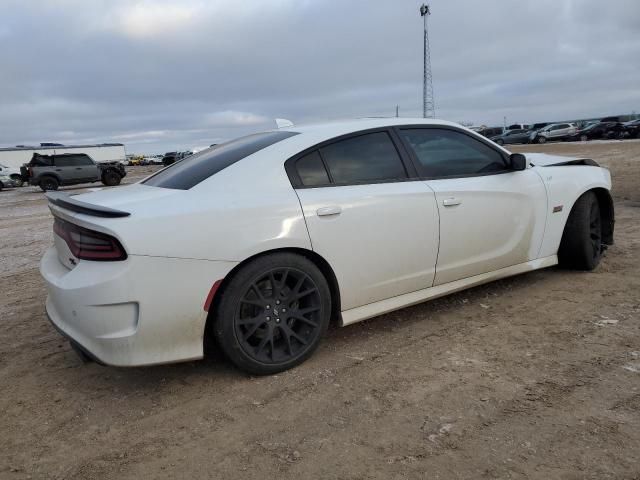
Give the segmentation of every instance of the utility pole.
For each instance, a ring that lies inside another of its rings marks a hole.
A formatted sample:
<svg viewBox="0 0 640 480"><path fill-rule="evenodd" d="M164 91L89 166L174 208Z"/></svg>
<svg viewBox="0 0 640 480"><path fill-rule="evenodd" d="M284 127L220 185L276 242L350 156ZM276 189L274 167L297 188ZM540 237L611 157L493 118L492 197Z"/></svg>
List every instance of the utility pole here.
<svg viewBox="0 0 640 480"><path fill-rule="evenodd" d="M420 8L420 13L423 18L424 32L424 56L423 79L423 118L435 118L435 108L434 95L432 81L432 75L430 57L430 52L427 23L427 18L431 13L430 7L424 3Z"/></svg>

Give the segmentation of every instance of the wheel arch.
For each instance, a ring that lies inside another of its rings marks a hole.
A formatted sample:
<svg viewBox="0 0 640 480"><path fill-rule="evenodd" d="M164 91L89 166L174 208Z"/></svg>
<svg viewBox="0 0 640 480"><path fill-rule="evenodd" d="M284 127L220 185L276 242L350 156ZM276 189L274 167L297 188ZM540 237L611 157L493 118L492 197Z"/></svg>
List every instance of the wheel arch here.
<svg viewBox="0 0 640 480"><path fill-rule="evenodd" d="M338 282L335 273L327 260L316 252L304 248L292 247L285 247L264 251L256 254L244 260L234 267L224 278L217 289L210 305L206 319L204 336L205 346L213 340L213 332L212 327L215 322L215 313L221 297L231 280L240 269L258 258L277 253L291 253L299 255L306 258L316 265L324 276L328 283L331 294L331 323L342 326L340 291Z"/></svg>
<svg viewBox="0 0 640 480"><path fill-rule="evenodd" d="M43 179L47 177L51 177L57 180L60 185L62 185L62 180L60 176L52 172L47 172L39 175L36 179L36 185L39 185L42 180Z"/></svg>
<svg viewBox="0 0 640 480"><path fill-rule="evenodd" d="M592 187L581 192L574 200L569 211L569 215L570 215L578 199L588 192L593 192L596 196L600 209L602 220L602 243L606 245L613 245L614 241L613 237L615 221L615 214L613 200L611 195L608 189L603 187ZM567 224L568 216L563 227L563 233Z"/></svg>

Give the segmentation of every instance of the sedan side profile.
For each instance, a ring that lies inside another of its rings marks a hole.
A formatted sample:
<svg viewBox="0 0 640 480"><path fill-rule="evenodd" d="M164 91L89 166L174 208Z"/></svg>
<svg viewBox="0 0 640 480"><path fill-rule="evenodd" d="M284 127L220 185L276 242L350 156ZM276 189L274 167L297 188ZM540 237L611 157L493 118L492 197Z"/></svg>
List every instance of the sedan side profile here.
<svg viewBox="0 0 640 480"><path fill-rule="evenodd" d="M71 196L56 191L47 194L54 219L54 245L43 256L40 268L48 290L46 310L52 323L82 355L112 366L139 366L203 358L205 343L222 350L235 365L252 374L270 374L296 366L312 355L332 319L345 325L500 278L559 264L589 271L597 266L605 247L613 242L614 215L609 172L591 160L511 153L487 139L454 123L432 120L392 118L350 121L287 127L242 137L193 155L188 161L178 162L133 185Z"/></svg>

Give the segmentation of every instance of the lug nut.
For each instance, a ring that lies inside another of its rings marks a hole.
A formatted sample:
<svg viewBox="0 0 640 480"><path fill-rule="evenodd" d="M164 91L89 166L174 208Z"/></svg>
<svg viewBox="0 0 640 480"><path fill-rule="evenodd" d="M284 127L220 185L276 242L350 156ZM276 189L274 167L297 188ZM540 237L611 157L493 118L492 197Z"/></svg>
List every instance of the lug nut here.
<svg viewBox="0 0 640 480"><path fill-rule="evenodd" d="M279 305L281 303L280 300L276 300L276 304Z"/></svg>
<svg viewBox="0 0 640 480"><path fill-rule="evenodd" d="M280 321L280 319L278 318L276 318L276 323L279 323Z"/></svg>
<svg viewBox="0 0 640 480"><path fill-rule="evenodd" d="M269 317L268 315L266 318L267 321L270 321L271 319L270 315Z"/></svg>

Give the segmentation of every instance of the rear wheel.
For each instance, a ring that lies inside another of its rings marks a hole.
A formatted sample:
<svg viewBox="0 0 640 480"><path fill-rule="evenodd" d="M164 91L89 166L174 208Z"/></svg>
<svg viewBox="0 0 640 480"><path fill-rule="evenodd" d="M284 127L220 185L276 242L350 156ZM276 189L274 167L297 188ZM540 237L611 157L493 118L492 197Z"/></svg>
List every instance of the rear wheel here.
<svg viewBox="0 0 640 480"><path fill-rule="evenodd" d="M542 144L546 143L547 139L545 138L547 137L542 136L538 137L538 143Z"/></svg>
<svg viewBox="0 0 640 480"><path fill-rule="evenodd" d="M215 312L215 334L219 345L231 361L241 369L251 374L261 375L277 373L293 367L308 359L318 346L328 326L331 312L331 300L330 291L326 280L318 268L306 258L291 253L279 253L258 258L237 272L223 291Z"/></svg>
<svg viewBox="0 0 640 480"><path fill-rule="evenodd" d="M107 170L102 176L102 183L107 186L115 186L120 184L121 180L121 176L116 172L112 170Z"/></svg>
<svg viewBox="0 0 640 480"><path fill-rule="evenodd" d="M54 177L49 176L45 176L39 181L39 185L42 190L45 191L57 190L59 186L59 184L58 180Z"/></svg>
<svg viewBox="0 0 640 480"><path fill-rule="evenodd" d="M584 142L588 141L588 136L586 135L581 135L580 139L583 143Z"/></svg>
<svg viewBox="0 0 640 480"><path fill-rule="evenodd" d="M576 202L571 211L564 230L558 254L560 265L569 268L584 270L592 270L596 268L600 261L602 254L602 223L598 199L593 192L586 192Z"/></svg>

